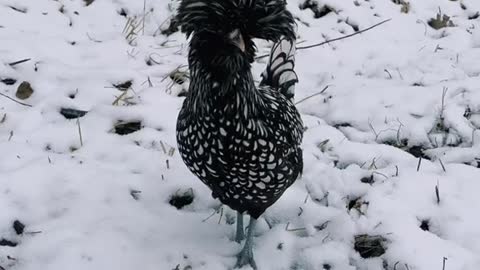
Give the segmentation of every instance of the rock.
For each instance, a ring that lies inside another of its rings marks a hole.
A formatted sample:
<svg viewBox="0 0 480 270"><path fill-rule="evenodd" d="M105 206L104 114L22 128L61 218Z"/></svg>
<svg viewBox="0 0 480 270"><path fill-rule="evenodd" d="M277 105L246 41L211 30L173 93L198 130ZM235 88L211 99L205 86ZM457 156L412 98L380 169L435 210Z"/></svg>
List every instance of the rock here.
<svg viewBox="0 0 480 270"><path fill-rule="evenodd" d="M130 190L130 194L134 200L138 201L140 199L140 195L141 191L137 190Z"/></svg>
<svg viewBox="0 0 480 270"><path fill-rule="evenodd" d="M32 95L34 91L29 82L24 81L24 82L21 83L17 89L16 96L19 99L23 100L27 99Z"/></svg>
<svg viewBox="0 0 480 270"><path fill-rule="evenodd" d="M354 249L359 253L362 258L368 258L379 257L386 252L386 247L384 246L387 241L383 236L377 235L369 235L363 234L365 235L359 235L355 236L355 240Z"/></svg>
<svg viewBox="0 0 480 270"><path fill-rule="evenodd" d="M13 227L17 235L19 235L23 234L25 227L25 225L21 222L19 220L15 220L13 224Z"/></svg>
<svg viewBox="0 0 480 270"><path fill-rule="evenodd" d="M67 119L73 119L80 118L84 116L89 112L86 111L73 109L67 108L61 108L60 110L60 114L61 114Z"/></svg>
<svg viewBox="0 0 480 270"><path fill-rule="evenodd" d="M114 129L116 134L122 135L126 135L140 130L141 128L142 130L142 123L140 122L128 122L120 121L115 125Z"/></svg>
<svg viewBox="0 0 480 270"><path fill-rule="evenodd" d="M0 246L16 247L18 244L18 243L2 238L0 241Z"/></svg>
<svg viewBox="0 0 480 270"><path fill-rule="evenodd" d="M324 5L320 7L317 1L310 0L306 0L303 4L300 5L300 9L302 10L309 9L314 13L314 18L318 19L323 17L327 15L332 12L335 12L335 10L329 6L325 5Z"/></svg>
<svg viewBox="0 0 480 270"><path fill-rule="evenodd" d="M430 224L429 220L422 220L421 223L420 228L424 231L430 231Z"/></svg>
<svg viewBox="0 0 480 270"><path fill-rule="evenodd" d="M192 189L189 189L185 191L178 191L170 197L169 204L173 206L178 209L181 209L186 206L191 204L194 200L194 196L193 191Z"/></svg>
<svg viewBox="0 0 480 270"><path fill-rule="evenodd" d="M17 81L16 79L10 78L4 78L6 79L2 79L1 82L7 85L12 85L16 83Z"/></svg>
<svg viewBox="0 0 480 270"><path fill-rule="evenodd" d="M373 174L371 176L362 178L360 181L363 183L369 184L371 185L375 183L374 177Z"/></svg>
<svg viewBox="0 0 480 270"><path fill-rule="evenodd" d="M114 87L121 91L125 91L129 89L133 84L133 81L131 80L129 80L127 81L116 84L113 84L113 88Z"/></svg>

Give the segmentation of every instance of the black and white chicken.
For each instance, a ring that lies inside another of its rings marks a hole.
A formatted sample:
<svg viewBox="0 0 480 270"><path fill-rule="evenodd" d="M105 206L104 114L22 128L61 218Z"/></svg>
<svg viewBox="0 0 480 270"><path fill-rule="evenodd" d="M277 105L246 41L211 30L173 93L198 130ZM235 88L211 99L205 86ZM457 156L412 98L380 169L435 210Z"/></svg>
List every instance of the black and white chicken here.
<svg viewBox="0 0 480 270"><path fill-rule="evenodd" d="M287 10L285 0L182 0L178 10L177 19L182 31L191 37L188 59L191 79L189 90L177 120L177 142L182 158L189 169L212 190L212 196L238 212L236 242L244 240L243 215L244 211L251 216L246 243L238 256L237 268L248 264L257 269L253 256L252 241L256 221L284 192L299 177L303 168L302 151L300 147L303 135L303 126L301 118L293 102L294 86L298 80L294 70L295 38L294 16ZM255 58L256 49L253 38L268 40L274 42L266 69L262 75L263 79L259 86L255 84L250 67Z"/></svg>

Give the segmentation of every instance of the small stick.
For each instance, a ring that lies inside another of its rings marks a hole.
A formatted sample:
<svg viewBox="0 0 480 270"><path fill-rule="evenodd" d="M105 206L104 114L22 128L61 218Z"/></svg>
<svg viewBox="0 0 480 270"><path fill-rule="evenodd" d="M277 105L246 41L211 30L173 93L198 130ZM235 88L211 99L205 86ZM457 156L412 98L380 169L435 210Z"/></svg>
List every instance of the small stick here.
<svg viewBox="0 0 480 270"><path fill-rule="evenodd" d="M21 64L27 62L31 60L31 58L27 58L25 59L24 59L17 61L9 63L10 66L13 67L16 65Z"/></svg>
<svg viewBox="0 0 480 270"><path fill-rule="evenodd" d="M86 34L89 39L94 42L98 43L102 43L102 41L94 39L94 38L90 36L88 32Z"/></svg>
<svg viewBox="0 0 480 270"><path fill-rule="evenodd" d="M167 155L167 151L163 142L163 141L160 140L160 144L165 155L166 153Z"/></svg>
<svg viewBox="0 0 480 270"><path fill-rule="evenodd" d="M299 207L299 211L300 209L298 216L301 216L302 215L304 211L302 207Z"/></svg>
<svg viewBox="0 0 480 270"><path fill-rule="evenodd" d="M21 105L29 107L33 107L33 106L29 104L23 103L12 98L2 93L0 93L0 95L5 97Z"/></svg>
<svg viewBox="0 0 480 270"><path fill-rule="evenodd" d="M385 20L367 28L356 32L351 34L325 41L317 44L310 45L302 47L298 47L295 49L300 50L307 49L320 46L331 42L338 41L344 39L363 33L381 25L392 20L391 18L386 20Z"/></svg>
<svg viewBox="0 0 480 270"><path fill-rule="evenodd" d="M404 79L398 67L397 69L396 69L399 75L401 80L405 80Z"/></svg>
<svg viewBox="0 0 480 270"><path fill-rule="evenodd" d="M439 183L437 180L437 185L435 187L435 192L437 200L437 204L440 204L440 200L439 189Z"/></svg>
<svg viewBox="0 0 480 270"><path fill-rule="evenodd" d="M446 262L448 259L449 258L443 257L443 265L442 270L445 270Z"/></svg>
<svg viewBox="0 0 480 270"><path fill-rule="evenodd" d="M419 170L421 165L422 159L420 156L417 167L417 173Z"/></svg>
<svg viewBox="0 0 480 270"><path fill-rule="evenodd" d="M205 222L212 217L218 212L218 210L214 210L214 212L206 218L201 221L204 222Z"/></svg>
<svg viewBox="0 0 480 270"><path fill-rule="evenodd" d="M439 159L439 161L441 165L444 172L446 172L446 169L441 159Z"/></svg>
<svg viewBox="0 0 480 270"><path fill-rule="evenodd" d="M144 0L143 11L142 29L142 35L145 35L145 28L146 12L146 0Z"/></svg>
<svg viewBox="0 0 480 270"><path fill-rule="evenodd" d="M41 231L32 231L30 232L25 232L25 234L32 235L39 234L43 232Z"/></svg>
<svg viewBox="0 0 480 270"><path fill-rule="evenodd" d="M224 210L223 212L223 208L224 207L220 208L220 216L218 222L218 224L221 224L221 219L222 221Z"/></svg>
<svg viewBox="0 0 480 270"><path fill-rule="evenodd" d="M377 174L382 176L386 178L386 179L390 178L388 176L382 173L374 171L373 174Z"/></svg>
<svg viewBox="0 0 480 270"><path fill-rule="evenodd" d="M295 228L293 229L289 229L286 231L290 232L303 231L307 230L305 229L307 228Z"/></svg>
<svg viewBox="0 0 480 270"><path fill-rule="evenodd" d="M390 72L386 69L384 69L384 73L385 71L389 76L390 79L393 79L393 77Z"/></svg>
<svg viewBox="0 0 480 270"><path fill-rule="evenodd" d="M367 28L356 32L352 34L346 35L341 37L328 40L325 41L320 43L306 46L300 47L296 47L296 50L300 50L309 49L314 47L318 47L323 45L326 44L344 39L363 33L381 25L393 19L390 18ZM266 54L254 58L256 59L256 60L268 57L269 55L270 54Z"/></svg>
<svg viewBox="0 0 480 270"><path fill-rule="evenodd" d="M83 140L81 128L79 118L77 118L77 123L79 135L80 143L81 147L83 147Z"/></svg>
<svg viewBox="0 0 480 270"><path fill-rule="evenodd" d="M320 92L319 92L306 97L299 101L294 104L297 105L309 99L322 94L328 89L330 85L325 86Z"/></svg>

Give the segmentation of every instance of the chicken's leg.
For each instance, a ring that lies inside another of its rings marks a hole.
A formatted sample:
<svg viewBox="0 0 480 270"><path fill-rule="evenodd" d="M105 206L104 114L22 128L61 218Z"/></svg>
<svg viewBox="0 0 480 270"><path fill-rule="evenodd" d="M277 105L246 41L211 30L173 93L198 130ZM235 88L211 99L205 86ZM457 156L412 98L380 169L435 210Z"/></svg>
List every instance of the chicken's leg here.
<svg viewBox="0 0 480 270"><path fill-rule="evenodd" d="M237 256L237 260L236 267L242 267L248 264L255 270L257 270L257 268L253 255L253 231L254 231L257 220L251 217L250 216L250 221L246 241L242 250Z"/></svg>
<svg viewBox="0 0 480 270"><path fill-rule="evenodd" d="M236 242L241 243L245 238L243 222L243 213L237 211L237 215L236 230L236 235L235 240Z"/></svg>

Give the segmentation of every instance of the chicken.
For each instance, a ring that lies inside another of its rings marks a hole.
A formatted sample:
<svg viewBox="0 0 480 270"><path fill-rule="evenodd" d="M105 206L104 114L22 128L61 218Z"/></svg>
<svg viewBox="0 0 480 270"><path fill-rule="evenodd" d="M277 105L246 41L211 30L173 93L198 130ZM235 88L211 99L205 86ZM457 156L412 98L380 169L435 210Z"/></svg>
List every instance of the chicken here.
<svg viewBox="0 0 480 270"><path fill-rule="evenodd" d="M177 141L180 154L189 169L212 190L212 196L237 211L237 228L236 241L241 242L244 238L243 213L250 214L250 223L244 247L238 256L237 267L248 264L257 269L252 250L253 233L256 221L294 182L301 174L303 166L301 143L304 129L301 118L293 102L294 86L298 80L294 70L295 36L294 19L283 0L182 0L178 12L177 19L182 31L191 38L188 59L191 83L177 120ZM253 38L269 40L274 42L266 69L262 74L263 80L259 85L255 85L250 66L255 58L256 49Z"/></svg>

